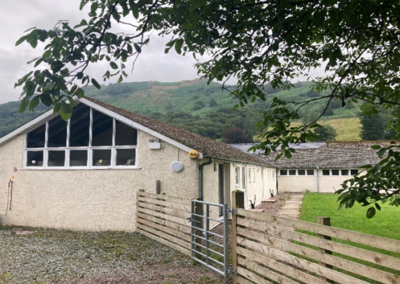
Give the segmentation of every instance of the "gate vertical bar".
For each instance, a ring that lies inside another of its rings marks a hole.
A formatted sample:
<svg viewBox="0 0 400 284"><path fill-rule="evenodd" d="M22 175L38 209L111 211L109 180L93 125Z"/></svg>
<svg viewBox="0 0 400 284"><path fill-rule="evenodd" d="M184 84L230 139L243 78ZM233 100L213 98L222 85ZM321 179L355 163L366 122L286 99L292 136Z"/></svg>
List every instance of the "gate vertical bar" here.
<svg viewBox="0 0 400 284"><path fill-rule="evenodd" d="M224 260L224 277L227 278L229 273L229 234L228 229L229 231L228 224L228 205L226 204L224 204L223 209L223 240Z"/></svg>
<svg viewBox="0 0 400 284"><path fill-rule="evenodd" d="M209 208L209 204L206 204L206 228L205 232L206 246L206 261L207 265L211 264L209 262L209 232L210 228L209 223L209 219L210 213Z"/></svg>

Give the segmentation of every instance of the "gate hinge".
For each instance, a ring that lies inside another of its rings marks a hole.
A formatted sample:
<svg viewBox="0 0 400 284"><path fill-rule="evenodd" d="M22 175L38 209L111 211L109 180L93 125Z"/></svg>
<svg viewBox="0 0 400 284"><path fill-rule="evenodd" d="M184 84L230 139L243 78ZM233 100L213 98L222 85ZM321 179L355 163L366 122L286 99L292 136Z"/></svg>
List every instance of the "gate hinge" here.
<svg viewBox="0 0 400 284"><path fill-rule="evenodd" d="M236 209L234 208L233 207L230 211L228 208L227 212L233 214L231 215L236 215Z"/></svg>
<svg viewBox="0 0 400 284"><path fill-rule="evenodd" d="M237 275L237 273L236 269L232 268L229 268L228 271L229 274L233 275Z"/></svg>

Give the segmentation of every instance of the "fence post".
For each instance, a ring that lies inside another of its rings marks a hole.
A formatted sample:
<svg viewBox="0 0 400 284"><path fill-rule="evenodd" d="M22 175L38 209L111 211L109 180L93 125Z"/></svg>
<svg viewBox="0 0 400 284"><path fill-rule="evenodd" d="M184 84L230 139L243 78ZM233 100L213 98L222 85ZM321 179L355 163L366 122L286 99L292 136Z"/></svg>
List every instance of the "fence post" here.
<svg viewBox="0 0 400 284"><path fill-rule="evenodd" d="M232 263L232 267L235 271L235 272L232 278L233 282L233 284L237 284L237 265L238 261L237 250L237 214L232 214ZM244 192L237 190L232 192L232 209L244 208Z"/></svg>
<svg viewBox="0 0 400 284"><path fill-rule="evenodd" d="M317 223L321 225L330 226L331 226L330 218L328 217L317 216ZM323 253L332 255L332 251L320 248L318 250ZM317 234L318 237L327 240L331 240L331 238L332 237L319 234ZM328 268L333 269L332 265L327 264L323 263L319 263L320 265L325 267ZM333 283L335 282L329 279L326 279L328 283Z"/></svg>

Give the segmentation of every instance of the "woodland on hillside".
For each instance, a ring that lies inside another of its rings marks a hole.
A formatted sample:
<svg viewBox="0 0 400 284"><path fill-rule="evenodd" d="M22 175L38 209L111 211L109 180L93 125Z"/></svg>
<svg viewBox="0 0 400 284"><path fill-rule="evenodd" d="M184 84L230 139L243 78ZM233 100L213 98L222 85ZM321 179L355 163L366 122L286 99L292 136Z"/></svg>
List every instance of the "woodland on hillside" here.
<svg viewBox="0 0 400 284"><path fill-rule="evenodd" d="M99 90L93 87L89 87L85 90L87 95L115 106L145 115L150 117L188 130L212 139L217 139L229 143L241 143L254 142L254 137L257 137L256 123L261 120L262 114L269 111L269 103L260 100L246 106L233 111L233 107L237 102L234 97L228 96L227 92L222 91L221 85L216 83L208 85L204 80L187 81L167 83L153 82L142 82L111 84L103 87ZM389 134L383 137L382 133L387 125L387 116L383 119L376 119L379 113L374 116L360 116L359 107L353 104L346 105L343 109L340 102L333 101L329 109L325 114L324 119L355 119L358 115L366 125L361 131L365 140L371 140L370 137L377 137L388 138ZM18 113L19 102L11 102L0 105L0 137L4 135L44 112L47 108L40 104L35 110ZM295 105L305 99L314 98L320 95L317 91L309 89L310 83L306 82L295 83L295 88L288 90L275 90L269 85L264 86L264 92L269 96L278 96ZM318 114L319 109L323 107L323 102L318 102L302 110L299 123L307 123L315 118ZM320 130L321 140L335 140L332 127ZM355 130L354 140L361 139L357 136L360 131L356 125ZM378 121L379 125L373 126Z"/></svg>

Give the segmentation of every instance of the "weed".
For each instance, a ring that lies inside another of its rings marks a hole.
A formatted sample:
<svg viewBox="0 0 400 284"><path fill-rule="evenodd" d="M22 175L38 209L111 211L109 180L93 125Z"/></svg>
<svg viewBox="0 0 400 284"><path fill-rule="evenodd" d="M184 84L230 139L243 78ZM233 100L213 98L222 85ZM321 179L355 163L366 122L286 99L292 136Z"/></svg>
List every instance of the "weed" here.
<svg viewBox="0 0 400 284"><path fill-rule="evenodd" d="M163 263L165 264L170 262L170 260L168 259L163 259Z"/></svg>

